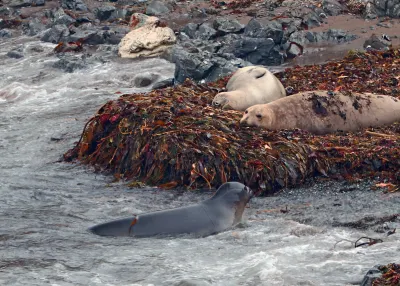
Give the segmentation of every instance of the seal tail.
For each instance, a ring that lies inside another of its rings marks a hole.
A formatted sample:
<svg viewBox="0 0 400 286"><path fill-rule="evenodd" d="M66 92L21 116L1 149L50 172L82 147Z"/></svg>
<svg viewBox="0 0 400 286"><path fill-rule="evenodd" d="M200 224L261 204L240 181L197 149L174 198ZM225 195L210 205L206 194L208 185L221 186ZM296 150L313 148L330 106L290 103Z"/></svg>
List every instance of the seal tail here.
<svg viewBox="0 0 400 286"><path fill-rule="evenodd" d="M137 223L138 219L136 215L133 217L125 218L100 224L99 224L88 229L91 232L97 235L104 236L131 236L131 231L133 226Z"/></svg>

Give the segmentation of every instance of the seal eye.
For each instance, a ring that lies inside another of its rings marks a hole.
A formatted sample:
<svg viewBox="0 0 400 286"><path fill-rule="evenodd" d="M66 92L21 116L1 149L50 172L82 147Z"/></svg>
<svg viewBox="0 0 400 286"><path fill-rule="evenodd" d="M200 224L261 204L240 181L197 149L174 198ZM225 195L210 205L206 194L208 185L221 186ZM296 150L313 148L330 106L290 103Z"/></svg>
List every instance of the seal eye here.
<svg viewBox="0 0 400 286"><path fill-rule="evenodd" d="M214 102L215 107L216 106L219 106L219 103L218 102Z"/></svg>
<svg viewBox="0 0 400 286"><path fill-rule="evenodd" d="M246 109L245 114L248 114L248 110L247 111Z"/></svg>
<svg viewBox="0 0 400 286"><path fill-rule="evenodd" d="M256 116L259 120L260 118L261 120L262 116L261 114L257 114Z"/></svg>

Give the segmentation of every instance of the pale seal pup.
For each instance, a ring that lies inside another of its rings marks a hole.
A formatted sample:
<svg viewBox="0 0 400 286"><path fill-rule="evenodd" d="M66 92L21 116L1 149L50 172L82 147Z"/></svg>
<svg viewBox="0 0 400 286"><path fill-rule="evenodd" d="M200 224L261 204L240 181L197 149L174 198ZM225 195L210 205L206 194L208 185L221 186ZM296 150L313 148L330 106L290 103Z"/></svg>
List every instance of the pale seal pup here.
<svg viewBox="0 0 400 286"><path fill-rule="evenodd" d="M240 111L244 111L249 107L258 104L268 103L286 96L286 92L279 79L266 68L259 66L248 66L237 70L229 80L226 87L227 92L218 93L214 98L212 104L215 107L221 107L224 109L232 109Z"/></svg>
<svg viewBox="0 0 400 286"><path fill-rule="evenodd" d="M101 236L131 236L138 237L167 236L187 234L191 234L203 237L227 230L240 222L246 205L254 194L249 188L242 184L237 182L227 182L219 187L216 193L210 198L204 201L194 205L156 212L141 214L134 216L100 224L90 228L89 230L94 233Z"/></svg>
<svg viewBox="0 0 400 286"><path fill-rule="evenodd" d="M361 93L318 91L312 91L295 94L275 101L267 104L254 105L246 110L240 122L241 125L248 126L257 126L271 130L294 129L296 128L308 131L314 134L323 134L332 133L338 131L358 131L365 128L388 125L400 120L400 100L390 96L367 93Z"/></svg>

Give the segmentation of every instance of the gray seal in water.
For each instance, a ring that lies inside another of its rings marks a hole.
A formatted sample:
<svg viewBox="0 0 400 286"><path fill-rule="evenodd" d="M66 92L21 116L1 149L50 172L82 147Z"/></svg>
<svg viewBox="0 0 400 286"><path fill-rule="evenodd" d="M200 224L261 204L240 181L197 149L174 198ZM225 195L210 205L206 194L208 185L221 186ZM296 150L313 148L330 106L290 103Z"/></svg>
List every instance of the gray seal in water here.
<svg viewBox="0 0 400 286"><path fill-rule="evenodd" d="M226 230L240 222L246 205L254 194L251 189L240 183L236 182L227 182L220 186L214 195L210 198L197 204L173 209L141 214L108 222L94 226L89 229L92 233L102 236L130 236L137 237L168 236L190 234L202 237L218 233Z"/></svg>

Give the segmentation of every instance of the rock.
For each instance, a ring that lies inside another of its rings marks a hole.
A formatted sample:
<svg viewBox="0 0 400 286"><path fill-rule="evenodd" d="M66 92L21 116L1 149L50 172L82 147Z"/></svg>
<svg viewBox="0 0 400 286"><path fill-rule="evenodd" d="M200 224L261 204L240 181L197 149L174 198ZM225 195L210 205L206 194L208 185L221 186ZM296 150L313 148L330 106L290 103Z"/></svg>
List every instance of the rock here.
<svg viewBox="0 0 400 286"><path fill-rule="evenodd" d="M283 32L282 25L277 21L271 21L266 24L265 25L260 23L257 19L253 18L247 25L244 30L244 35L248 37L257 38L272 38L276 44L280 44L282 40L283 36Z"/></svg>
<svg viewBox="0 0 400 286"><path fill-rule="evenodd" d="M316 13L314 12L312 12L304 16L304 18L303 23L306 25L307 29L312 29L312 28L321 26L322 22L323 24L323 19Z"/></svg>
<svg viewBox="0 0 400 286"><path fill-rule="evenodd" d="M12 36L12 31L8 29L1 29L0 32L0 38L11 38Z"/></svg>
<svg viewBox="0 0 400 286"><path fill-rule="evenodd" d="M145 73L144 73L135 77L134 81L134 85L137 87L145 87L151 85L159 76L156 74L148 72L147 72Z"/></svg>
<svg viewBox="0 0 400 286"><path fill-rule="evenodd" d="M137 29L130 31L121 41L119 45L119 51L118 53L120 57L129 58L145 57L149 57L156 56L162 54L166 50L172 47L176 42L176 38L173 30L168 27L161 27L159 18L153 17L149 17L146 22L145 25Z"/></svg>
<svg viewBox="0 0 400 286"><path fill-rule="evenodd" d="M82 11L88 11L88 9L87 7L82 0L61 0L61 2L62 8L71 10Z"/></svg>
<svg viewBox="0 0 400 286"><path fill-rule="evenodd" d="M390 39L386 36L387 37L383 36L380 37L375 34L372 34L370 38L365 41L363 45L364 49L369 50L376 50L381 51L388 50L391 45L391 43Z"/></svg>
<svg viewBox="0 0 400 286"><path fill-rule="evenodd" d="M174 77L176 82L180 83L184 82L186 78L190 78L196 81L201 81L199 80L205 79L210 72L214 65L210 60L205 59L202 54L195 54L189 53L181 47L174 47L172 52L173 56L173 61L176 64Z"/></svg>
<svg viewBox="0 0 400 286"><path fill-rule="evenodd" d="M80 55L75 55L68 53L64 53L66 54L60 54L58 55L59 59L57 62L53 63L53 67L59 69L63 70L63 71L71 73L76 70L78 69L82 69L87 65L84 57Z"/></svg>
<svg viewBox="0 0 400 286"><path fill-rule="evenodd" d="M12 50L7 53L7 56L11 58L19 59L24 57L23 52L23 47L21 46L18 47Z"/></svg>
<svg viewBox="0 0 400 286"><path fill-rule="evenodd" d="M98 31L94 30L85 30L83 31L77 28L73 30L74 32L70 34L68 38L68 42L73 42L82 41L82 43L88 44L92 41L89 40L93 37L96 37ZM103 43L103 41L100 42Z"/></svg>
<svg viewBox="0 0 400 286"><path fill-rule="evenodd" d="M35 6L44 6L45 4L45 0L32 0L32 4L30 5Z"/></svg>
<svg viewBox="0 0 400 286"><path fill-rule="evenodd" d="M375 5L369 2L366 5L364 14L364 18L369 19L374 19L378 18L378 14L380 14L378 10Z"/></svg>
<svg viewBox="0 0 400 286"><path fill-rule="evenodd" d="M372 0L367 3L364 15L365 18L372 19L379 17L388 16L392 18L400 18L400 2L397 0Z"/></svg>
<svg viewBox="0 0 400 286"><path fill-rule="evenodd" d="M41 41L54 43L58 43L65 40L70 34L68 27L65 25L56 25L54 26L45 32L41 38Z"/></svg>
<svg viewBox="0 0 400 286"><path fill-rule="evenodd" d="M30 21L26 23L24 23L22 27L23 31L23 33L29 36L34 36L45 30L46 30L46 26L40 22L40 20L36 18L35 18Z"/></svg>
<svg viewBox="0 0 400 286"><path fill-rule="evenodd" d="M96 17L97 18L101 21L105 21L109 19L116 10L117 9L113 6L100 6L102 7L95 8L93 11Z"/></svg>
<svg viewBox="0 0 400 286"><path fill-rule="evenodd" d="M302 45L312 43L330 42L341 43L348 42L356 39L358 36L355 35L342 30L332 29L327 30L329 31L321 32L299 31L292 34L289 38L290 41L297 43Z"/></svg>
<svg viewBox="0 0 400 286"><path fill-rule="evenodd" d="M172 5L170 5L161 1L157 0L153 0L147 5L146 10L146 14L152 16L157 16L165 14L171 12L173 9Z"/></svg>
<svg viewBox="0 0 400 286"><path fill-rule="evenodd" d="M186 34L189 38L193 39L196 38L196 33L198 29L198 24L192 23L188 23L187 26L186 24L182 30L182 32Z"/></svg>
<svg viewBox="0 0 400 286"><path fill-rule="evenodd" d="M382 265L375 265L374 267L369 270L368 271L364 277L360 285L361 286L371 286L373 285L373 281L382 276L382 272L378 268Z"/></svg>
<svg viewBox="0 0 400 286"><path fill-rule="evenodd" d="M146 15L141 13L135 13L131 15L129 23L129 27L132 29L137 29L145 25L149 17L149 16Z"/></svg>
<svg viewBox="0 0 400 286"><path fill-rule="evenodd" d="M0 7L0 16L8 16L12 15L13 11L11 8L3 6L4 7Z"/></svg>
<svg viewBox="0 0 400 286"><path fill-rule="evenodd" d="M235 19L231 19L218 17L214 20L213 24L213 28L217 31L219 35L224 35L230 33L239 33L243 31L245 26L241 24Z"/></svg>
<svg viewBox="0 0 400 286"><path fill-rule="evenodd" d="M70 16L66 14L62 14L64 15L60 15L58 18L54 19L55 21L53 22L57 25L64 25L68 26L76 22L76 20Z"/></svg>
<svg viewBox="0 0 400 286"><path fill-rule="evenodd" d="M286 50L287 58L291 59L296 57L302 54L303 52L303 50L301 46L295 43L290 42L289 44L288 42L288 46Z"/></svg>
<svg viewBox="0 0 400 286"><path fill-rule="evenodd" d="M31 0L12 0L8 5L9 7L14 8L18 8L27 7L31 6L32 2Z"/></svg>
<svg viewBox="0 0 400 286"><path fill-rule="evenodd" d="M211 27L208 23L204 23L200 25L196 33L195 32L196 37L204 40L208 40L216 37L217 33L217 31Z"/></svg>
<svg viewBox="0 0 400 286"><path fill-rule="evenodd" d="M326 14L327 14L330 16L336 16L343 13L346 9L344 6L337 1L335 0L326 0L322 1L322 7Z"/></svg>
<svg viewBox="0 0 400 286"><path fill-rule="evenodd" d="M172 86L174 85L174 78L170 78L163 80L155 83L152 87L153 90L158 89L160 89Z"/></svg>

